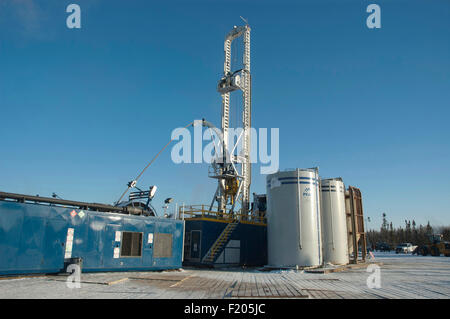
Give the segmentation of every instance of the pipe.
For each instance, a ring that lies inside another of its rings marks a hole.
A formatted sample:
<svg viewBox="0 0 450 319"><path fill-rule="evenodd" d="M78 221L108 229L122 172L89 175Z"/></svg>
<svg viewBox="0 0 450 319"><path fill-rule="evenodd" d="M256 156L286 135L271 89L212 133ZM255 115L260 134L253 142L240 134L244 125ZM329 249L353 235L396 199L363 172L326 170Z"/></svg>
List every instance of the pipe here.
<svg viewBox="0 0 450 319"><path fill-rule="evenodd" d="M0 192L0 200L9 199L16 200L20 202L24 202L26 201L38 203L43 203L77 207L84 209L89 209L102 212L114 212L126 214L140 215L144 213L144 210L140 208L128 206L129 207L122 207L107 205L108 204L92 203L82 202L67 200L52 198L20 194L12 193Z"/></svg>

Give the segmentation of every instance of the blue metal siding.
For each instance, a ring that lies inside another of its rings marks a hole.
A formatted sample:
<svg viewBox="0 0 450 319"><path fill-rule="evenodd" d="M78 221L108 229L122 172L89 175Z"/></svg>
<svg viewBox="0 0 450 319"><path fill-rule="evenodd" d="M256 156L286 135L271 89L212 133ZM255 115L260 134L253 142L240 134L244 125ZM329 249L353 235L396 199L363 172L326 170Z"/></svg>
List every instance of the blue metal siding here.
<svg viewBox="0 0 450 319"><path fill-rule="evenodd" d="M24 213L19 208L13 206L6 203L9 208L6 212L0 215L0 225L2 225L0 228L0 262L2 266L0 266L0 270L4 268L8 268L17 264L17 257L19 253L20 248L17 244L17 241L21 239L16 236L21 236L21 233L23 221L23 217Z"/></svg>
<svg viewBox="0 0 450 319"><path fill-rule="evenodd" d="M201 231L202 229L201 237L202 235L201 242L201 258L203 258L207 253L210 248L214 243L225 228L227 225L227 223L218 222L204 221L202 222L201 223Z"/></svg>
<svg viewBox="0 0 450 319"><path fill-rule="evenodd" d="M45 273L55 273L63 270L66 238L68 228L74 228L74 236L71 257L83 257L83 264L82 271L115 271L175 269L181 267L183 236L183 221L152 217L136 216L88 211L84 211L84 217L69 215L73 208L67 208L37 204L27 204L14 202L0 201L0 274ZM121 242L115 242L115 231L143 232L141 257L126 257L114 258L114 247L120 247ZM172 234L172 257L162 258L153 258L153 247L155 243L148 243L148 234L153 233L155 239L155 232Z"/></svg>
<svg viewBox="0 0 450 319"><path fill-rule="evenodd" d="M235 238L232 235L232 239L237 239L238 235L242 238L240 242L241 248L241 252L240 257L242 265L254 266L259 265L267 265L267 227L263 226L250 225L246 224L239 224L238 228L239 228Z"/></svg>
<svg viewBox="0 0 450 319"><path fill-rule="evenodd" d="M232 235L230 240L240 240L240 265L256 266L265 265L267 264L267 227L263 226L239 223ZM186 233L197 230L201 230L201 256L200 260L205 256L210 248L227 225L227 223L204 220L186 220ZM201 262L192 262L186 261L186 265L201 265Z"/></svg>

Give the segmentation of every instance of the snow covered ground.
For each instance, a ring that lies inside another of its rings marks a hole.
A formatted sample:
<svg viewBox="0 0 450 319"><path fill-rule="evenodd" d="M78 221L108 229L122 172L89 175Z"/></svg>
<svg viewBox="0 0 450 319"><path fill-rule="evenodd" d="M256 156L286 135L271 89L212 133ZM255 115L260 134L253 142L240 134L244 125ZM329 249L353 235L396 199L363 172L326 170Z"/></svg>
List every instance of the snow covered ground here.
<svg viewBox="0 0 450 319"><path fill-rule="evenodd" d="M191 298L302 298L450 298L450 257L415 256L391 253L375 252L375 261L384 263L378 268L363 268L327 274L315 274L292 270L264 272L253 269L227 269L213 270L188 268L178 272L140 272L81 274L81 289L71 289L67 287L65 276L49 276L29 278L0 280L0 298Z"/></svg>

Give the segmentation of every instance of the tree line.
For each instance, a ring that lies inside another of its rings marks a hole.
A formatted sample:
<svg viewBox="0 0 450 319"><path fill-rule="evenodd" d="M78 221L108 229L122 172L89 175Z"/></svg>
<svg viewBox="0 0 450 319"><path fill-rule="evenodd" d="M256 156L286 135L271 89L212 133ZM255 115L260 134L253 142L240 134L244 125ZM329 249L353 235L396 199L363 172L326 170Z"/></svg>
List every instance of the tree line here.
<svg viewBox="0 0 450 319"><path fill-rule="evenodd" d="M432 227L429 222L425 225L418 224L413 220L405 220L404 226L397 227L393 227L392 222L389 222L385 213L383 213L382 226L381 224L380 230L369 230L367 233L367 241L368 245L374 245L377 243L386 243L393 247L401 243L406 243L408 242L418 246L425 245L430 243L430 236L433 234L442 234L445 241L450 241L450 226L438 226Z"/></svg>

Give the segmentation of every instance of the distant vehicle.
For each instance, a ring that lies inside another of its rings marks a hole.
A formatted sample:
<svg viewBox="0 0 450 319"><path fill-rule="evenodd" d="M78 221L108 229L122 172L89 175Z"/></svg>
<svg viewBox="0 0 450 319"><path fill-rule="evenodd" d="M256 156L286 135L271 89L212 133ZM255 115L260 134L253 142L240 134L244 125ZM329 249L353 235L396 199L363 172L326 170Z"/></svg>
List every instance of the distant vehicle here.
<svg viewBox="0 0 450 319"><path fill-rule="evenodd" d="M413 245L410 243L401 243L403 244L399 244L396 248L395 251L397 254L400 253L413 253L417 247L418 246Z"/></svg>
<svg viewBox="0 0 450 319"><path fill-rule="evenodd" d="M424 256L431 254L431 256L439 256L444 253L444 256L450 257L450 242L443 241L443 235L439 234L434 234L429 237L430 244L424 245L418 248L417 253L418 254L420 254Z"/></svg>
<svg viewBox="0 0 450 319"><path fill-rule="evenodd" d="M381 243L377 243L375 247L375 250L378 251L390 251L391 249L390 245L386 243L382 242Z"/></svg>

